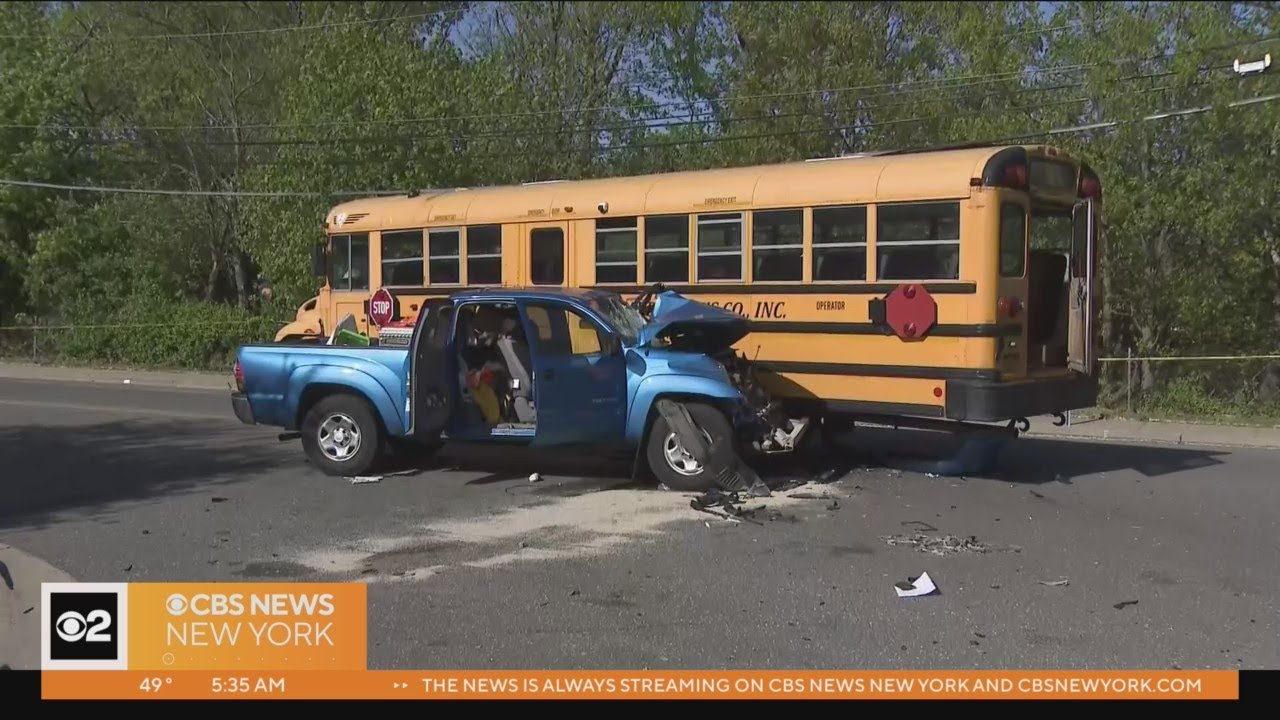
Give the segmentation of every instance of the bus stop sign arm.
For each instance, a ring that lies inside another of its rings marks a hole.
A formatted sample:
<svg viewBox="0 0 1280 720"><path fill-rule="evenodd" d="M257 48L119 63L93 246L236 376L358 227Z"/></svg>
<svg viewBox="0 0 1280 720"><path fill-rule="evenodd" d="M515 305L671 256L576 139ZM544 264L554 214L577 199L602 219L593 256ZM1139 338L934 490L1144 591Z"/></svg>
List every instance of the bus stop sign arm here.
<svg viewBox="0 0 1280 720"><path fill-rule="evenodd" d="M925 287L919 284L904 284L898 286L884 298L870 301L869 313L872 322L889 328L896 336L905 341L915 341L922 340L937 322L937 304Z"/></svg>

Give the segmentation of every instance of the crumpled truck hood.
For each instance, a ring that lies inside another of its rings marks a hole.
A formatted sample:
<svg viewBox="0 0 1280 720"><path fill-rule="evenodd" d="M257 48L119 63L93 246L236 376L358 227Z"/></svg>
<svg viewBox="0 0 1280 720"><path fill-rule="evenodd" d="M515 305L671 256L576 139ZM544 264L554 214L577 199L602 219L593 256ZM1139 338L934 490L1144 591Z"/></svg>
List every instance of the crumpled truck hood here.
<svg viewBox="0 0 1280 720"><path fill-rule="evenodd" d="M738 314L688 299L672 291L668 291L656 296L651 319L638 333L638 346L647 346L659 339L665 339L683 349L712 354L729 347L749 333L749 321Z"/></svg>

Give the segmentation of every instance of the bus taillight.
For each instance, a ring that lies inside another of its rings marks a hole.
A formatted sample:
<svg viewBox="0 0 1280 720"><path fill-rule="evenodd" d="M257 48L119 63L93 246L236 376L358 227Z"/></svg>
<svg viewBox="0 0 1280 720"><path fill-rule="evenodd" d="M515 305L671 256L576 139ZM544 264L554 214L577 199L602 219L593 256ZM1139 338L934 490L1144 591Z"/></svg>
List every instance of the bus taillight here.
<svg viewBox="0 0 1280 720"><path fill-rule="evenodd" d="M1090 173L1086 173L1082 175L1080 187L1080 196L1096 200L1101 200L1101 190L1100 183L1097 177Z"/></svg>
<svg viewBox="0 0 1280 720"><path fill-rule="evenodd" d="M1016 297L1003 297L998 300L998 308L1000 313L1012 319L1017 318L1023 309L1022 301Z"/></svg>

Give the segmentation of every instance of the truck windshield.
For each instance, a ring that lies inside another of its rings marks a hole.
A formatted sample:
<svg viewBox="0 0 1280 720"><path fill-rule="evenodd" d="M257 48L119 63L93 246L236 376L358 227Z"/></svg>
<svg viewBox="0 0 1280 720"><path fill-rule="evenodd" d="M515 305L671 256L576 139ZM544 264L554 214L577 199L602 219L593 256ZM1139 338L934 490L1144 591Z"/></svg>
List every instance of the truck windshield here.
<svg viewBox="0 0 1280 720"><path fill-rule="evenodd" d="M633 345L637 342L640 329L645 325L645 321L638 311L623 302L619 296L607 295L593 298L590 302L592 309L601 315L612 327L624 345Z"/></svg>

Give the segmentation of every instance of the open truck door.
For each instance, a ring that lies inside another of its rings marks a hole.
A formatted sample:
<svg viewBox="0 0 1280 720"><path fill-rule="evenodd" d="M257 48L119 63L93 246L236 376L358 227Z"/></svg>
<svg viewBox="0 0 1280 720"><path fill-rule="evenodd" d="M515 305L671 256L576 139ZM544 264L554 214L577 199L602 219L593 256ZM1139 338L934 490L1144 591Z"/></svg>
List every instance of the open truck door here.
<svg viewBox="0 0 1280 720"><path fill-rule="evenodd" d="M411 349L411 359L409 371L410 435L416 442L433 443L438 441L450 418L454 402L448 350L450 343L454 313L451 300L435 298L423 301Z"/></svg>
<svg viewBox="0 0 1280 720"><path fill-rule="evenodd" d="M1076 204L1073 211L1073 228L1070 261L1068 363L1068 367L1073 371L1092 376L1096 367L1094 333L1095 303L1094 296L1095 256L1097 244L1097 221L1094 201L1089 199Z"/></svg>

